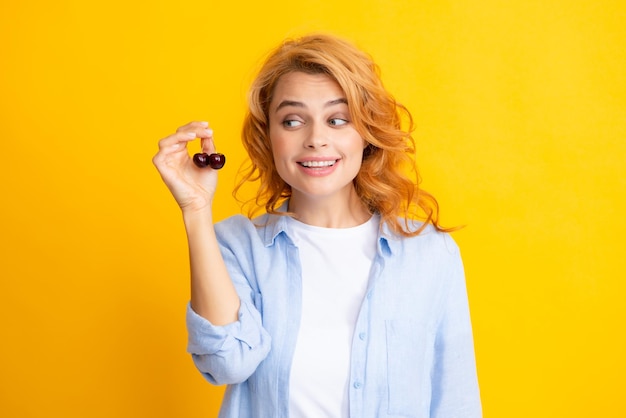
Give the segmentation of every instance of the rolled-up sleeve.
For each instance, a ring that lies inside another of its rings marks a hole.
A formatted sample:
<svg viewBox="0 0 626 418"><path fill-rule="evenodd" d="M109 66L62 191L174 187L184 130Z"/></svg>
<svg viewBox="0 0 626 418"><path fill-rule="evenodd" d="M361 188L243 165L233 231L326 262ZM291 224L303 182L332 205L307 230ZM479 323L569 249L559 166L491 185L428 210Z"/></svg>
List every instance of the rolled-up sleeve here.
<svg viewBox="0 0 626 418"><path fill-rule="evenodd" d="M238 321L224 326L216 326L194 312L188 303L186 319L188 332L188 351L192 356L195 365L208 381L216 385L241 383L253 374L260 362L266 357L271 345L271 338L262 326L260 314L249 302L242 300L238 314Z"/></svg>

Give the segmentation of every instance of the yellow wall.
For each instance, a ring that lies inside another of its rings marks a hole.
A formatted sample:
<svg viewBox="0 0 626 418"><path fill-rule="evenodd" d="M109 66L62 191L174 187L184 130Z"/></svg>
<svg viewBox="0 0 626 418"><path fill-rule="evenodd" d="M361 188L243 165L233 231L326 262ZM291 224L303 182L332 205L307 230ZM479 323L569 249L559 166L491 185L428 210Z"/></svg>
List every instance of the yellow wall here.
<svg viewBox="0 0 626 418"><path fill-rule="evenodd" d="M184 306L188 298L186 248L179 212L151 164L157 141L188 120L208 119L214 126L219 147L230 159L222 174L217 215L222 218L240 210L230 195L236 170L244 158L238 137L248 82L260 56L283 37L313 30L331 31L354 40L379 61L387 87L415 113L424 185L440 199L445 223L469 225L454 235L464 251L485 417L626 417L623 380L626 373L625 245L626 177L626 3L620 0L342 1L335 0L234 2L209 0L155 1L3 1L0 10L0 315L2 319L0 351L0 417L214 417L222 390L204 383L185 352Z"/></svg>

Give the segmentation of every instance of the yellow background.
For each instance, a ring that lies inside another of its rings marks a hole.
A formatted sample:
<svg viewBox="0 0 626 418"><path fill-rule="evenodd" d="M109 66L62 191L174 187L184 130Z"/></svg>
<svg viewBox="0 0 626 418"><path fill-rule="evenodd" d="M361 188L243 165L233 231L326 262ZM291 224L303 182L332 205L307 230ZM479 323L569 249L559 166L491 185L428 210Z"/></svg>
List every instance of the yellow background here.
<svg viewBox="0 0 626 418"><path fill-rule="evenodd" d="M322 29L348 38L373 55L381 67L386 86L414 113L424 187L440 198L444 223L469 225L453 235L462 247L466 267L485 417L625 417L624 377L626 373L625 237L626 183L626 3L620 0L342 1L112 1L3 1L0 7L0 241L0 417L215 417L222 389L205 384L185 352L184 308L188 297L187 251L179 211L150 162L158 140L189 120L210 120L220 150L229 157L221 176L217 215L220 219L240 211L230 192L244 156L239 137L247 86L262 55L286 36Z"/></svg>

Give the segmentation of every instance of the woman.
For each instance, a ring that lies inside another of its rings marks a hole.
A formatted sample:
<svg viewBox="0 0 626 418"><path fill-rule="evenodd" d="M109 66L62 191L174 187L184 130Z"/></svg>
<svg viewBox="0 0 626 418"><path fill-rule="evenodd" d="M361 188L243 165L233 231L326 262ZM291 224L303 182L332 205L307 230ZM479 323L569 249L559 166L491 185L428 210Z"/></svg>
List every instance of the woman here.
<svg viewBox="0 0 626 418"><path fill-rule="evenodd" d="M220 417L481 417L471 329L462 262L456 245L439 223L437 201L418 187L409 112L384 89L371 58L343 40L328 35L313 35L285 42L270 54L252 85L242 138L253 165L243 180L258 180L260 184L256 200L267 212L254 220L238 215L214 225L211 212L218 171L194 166L185 146L199 136L204 153L215 153L213 133L207 122L192 122L160 141L154 163L181 208L188 238L191 270L191 299L187 313L189 350L198 369L213 384L228 384L220 413ZM409 126L402 130L403 116Z"/></svg>

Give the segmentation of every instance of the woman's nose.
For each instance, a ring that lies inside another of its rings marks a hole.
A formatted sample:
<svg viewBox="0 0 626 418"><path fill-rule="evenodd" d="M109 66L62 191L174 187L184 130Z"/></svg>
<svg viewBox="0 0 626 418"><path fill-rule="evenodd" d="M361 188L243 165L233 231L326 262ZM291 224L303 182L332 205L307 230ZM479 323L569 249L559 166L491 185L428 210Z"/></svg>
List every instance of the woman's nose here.
<svg viewBox="0 0 626 418"><path fill-rule="evenodd" d="M327 146L329 141L328 137L328 133L326 127L318 124L311 124L308 134L303 145L307 148L313 149Z"/></svg>

